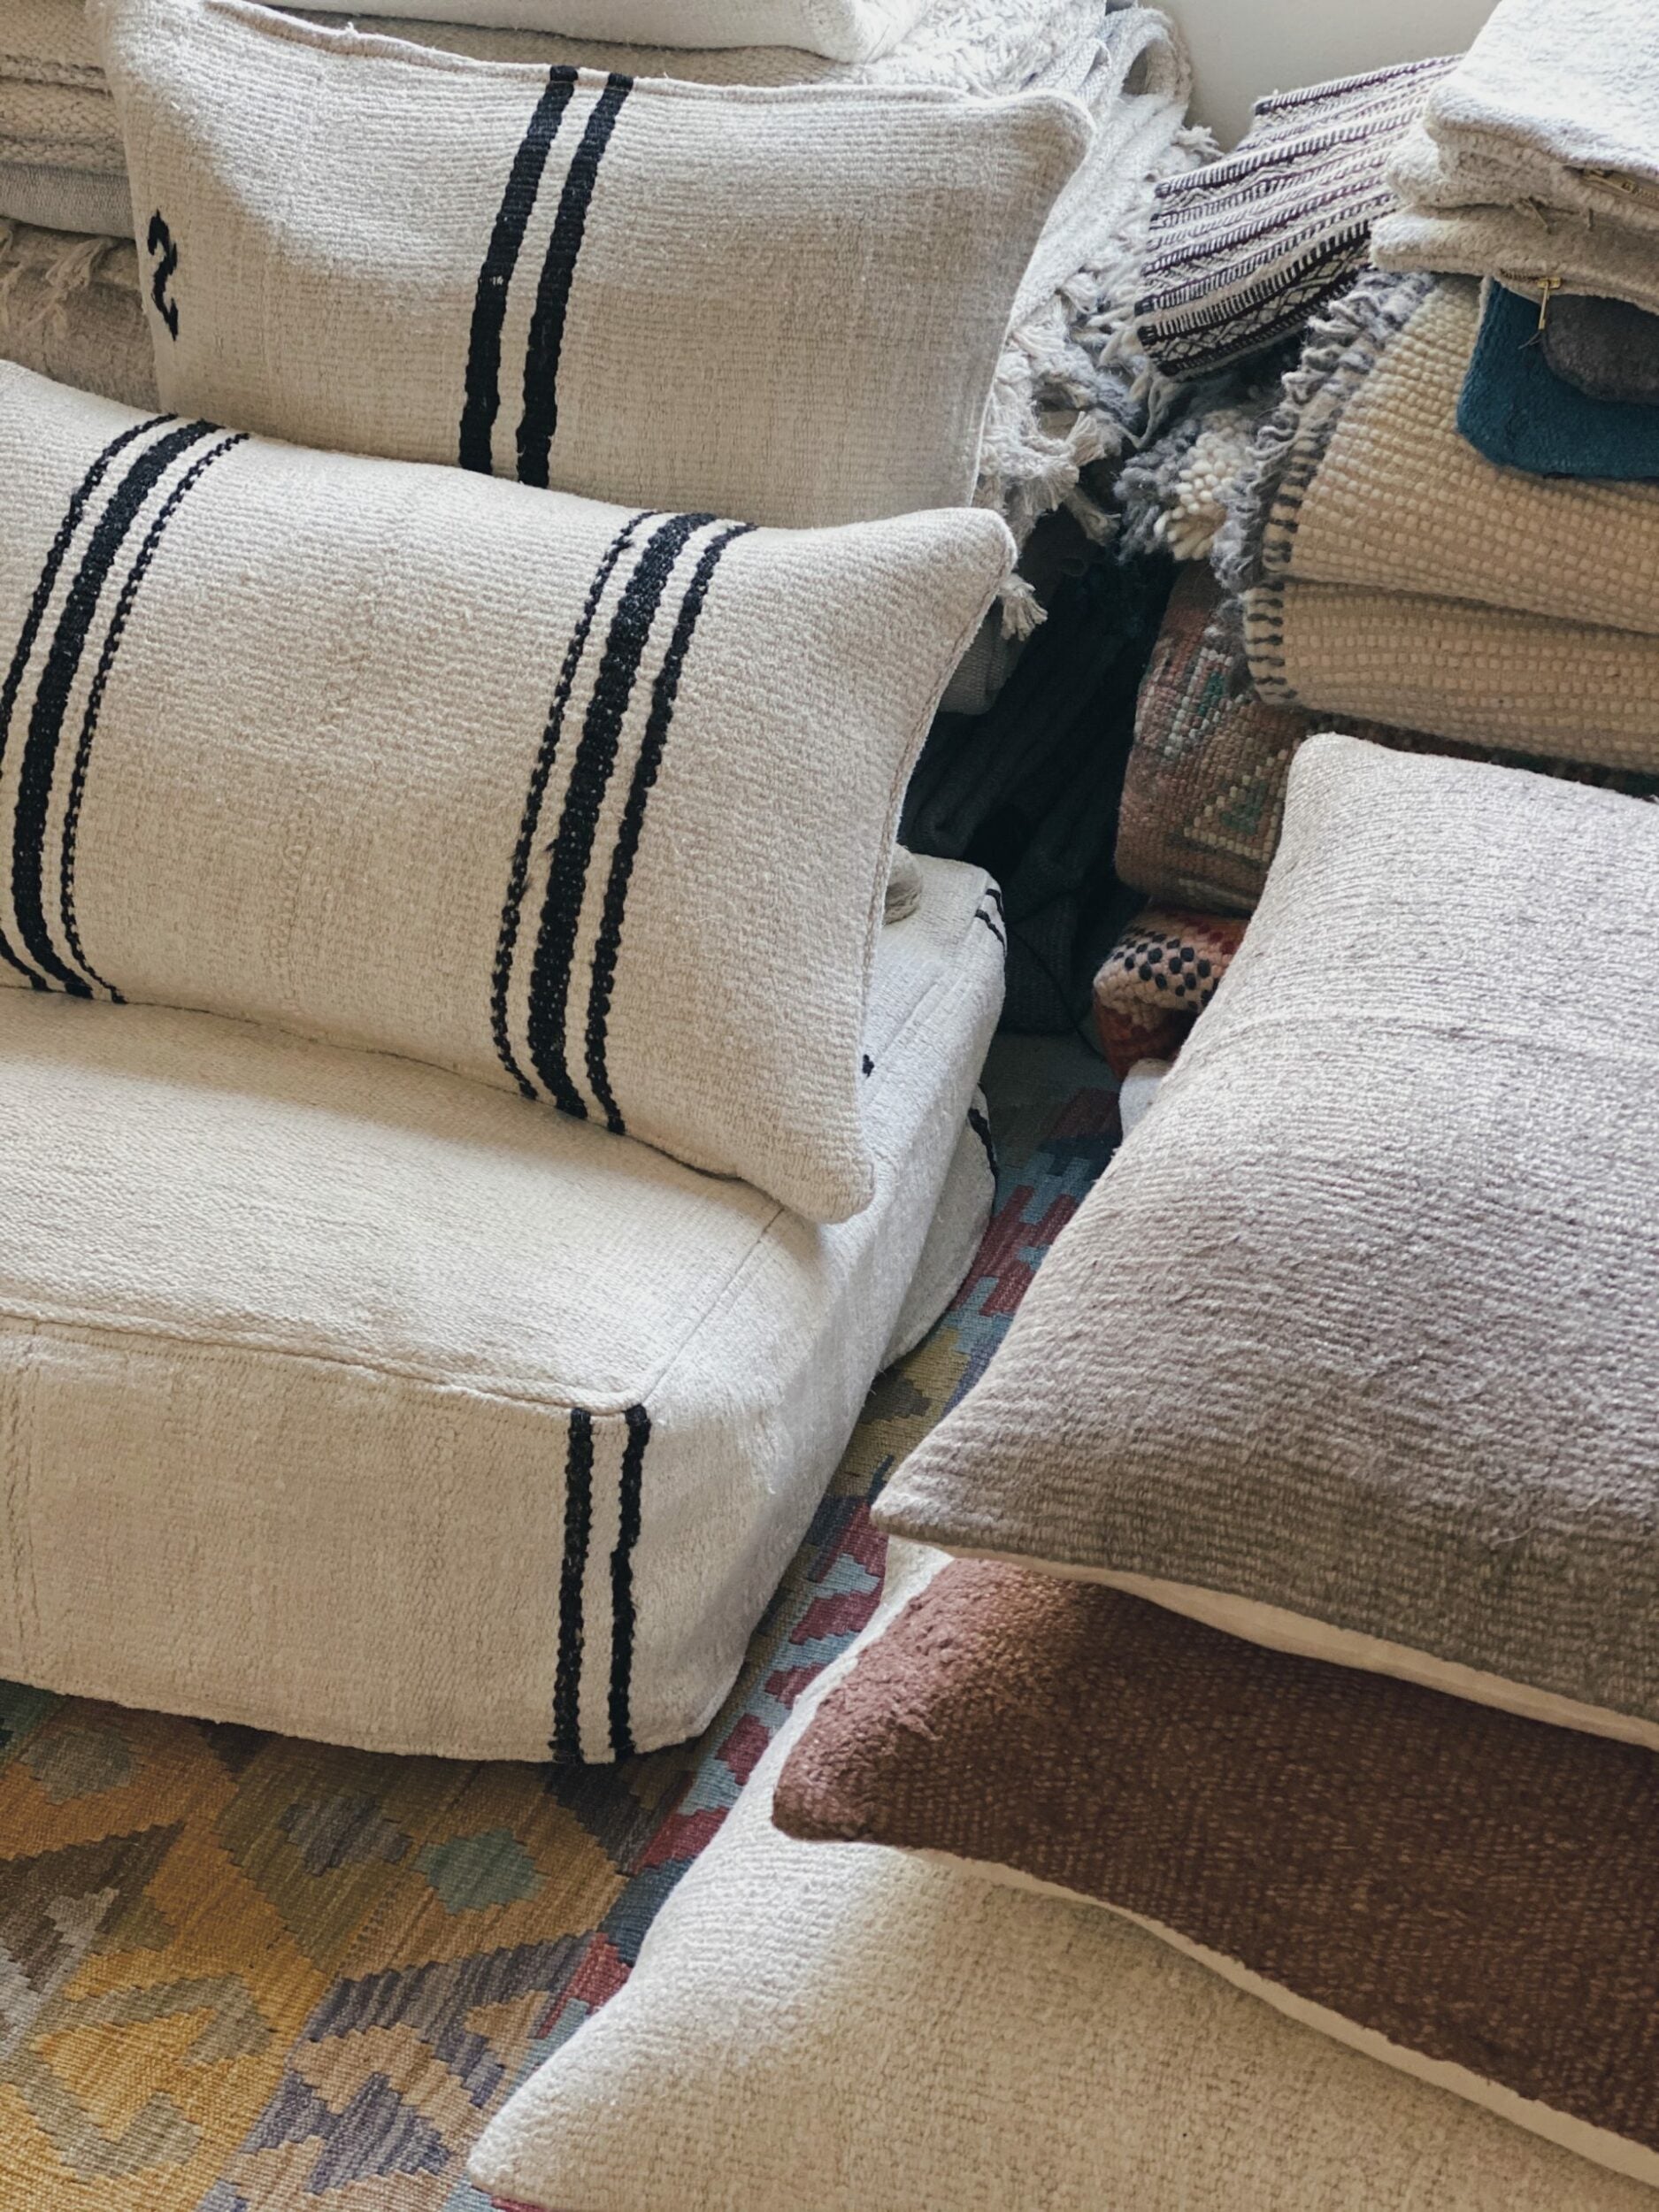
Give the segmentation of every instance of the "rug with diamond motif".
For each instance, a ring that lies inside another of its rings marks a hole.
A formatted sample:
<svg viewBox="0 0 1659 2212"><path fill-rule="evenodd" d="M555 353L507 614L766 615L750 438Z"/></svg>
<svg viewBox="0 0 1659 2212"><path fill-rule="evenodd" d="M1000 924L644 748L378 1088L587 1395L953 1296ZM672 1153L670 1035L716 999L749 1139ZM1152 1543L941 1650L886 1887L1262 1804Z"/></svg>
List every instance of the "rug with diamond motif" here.
<svg viewBox="0 0 1659 2212"><path fill-rule="evenodd" d="M890 1470L984 1367L1044 1253L1104 1166L1118 1133L1115 1093L1106 1071L1061 1102L1026 1097L1002 1124L1004 1158L995 1216L957 1303L922 1347L874 1386L849 1449L719 1718L698 1743L609 1768L572 1771L390 1758L0 1686L0 2212L487 2212L462 2176L470 2145L511 2088L626 1979L652 1914L720 1824L795 1695L868 1620L879 1590L884 1547L869 1525L869 1502Z"/></svg>

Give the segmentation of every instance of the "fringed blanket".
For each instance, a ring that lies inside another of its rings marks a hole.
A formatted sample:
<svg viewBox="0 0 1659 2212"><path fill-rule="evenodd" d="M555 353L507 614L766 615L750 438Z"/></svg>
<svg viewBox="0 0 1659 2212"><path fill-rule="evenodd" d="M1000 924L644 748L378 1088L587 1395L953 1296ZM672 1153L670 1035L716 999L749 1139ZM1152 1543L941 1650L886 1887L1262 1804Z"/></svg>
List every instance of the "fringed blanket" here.
<svg viewBox="0 0 1659 2212"><path fill-rule="evenodd" d="M1534 478L1489 464L1457 434L1455 409L1478 329L1478 290L1471 283L1374 275L1360 282L1316 328L1279 410L1256 441L1247 492L1224 533L1217 557L1225 581L1243 592L1249 671L1263 699L1328 715L1355 715L1463 741L1647 772L1659 770L1659 487Z"/></svg>
<svg viewBox="0 0 1659 2212"><path fill-rule="evenodd" d="M151 348L139 299L135 252L130 242L99 237L69 238L60 234L0 221L0 355L54 379L133 407L150 409L157 404Z"/></svg>

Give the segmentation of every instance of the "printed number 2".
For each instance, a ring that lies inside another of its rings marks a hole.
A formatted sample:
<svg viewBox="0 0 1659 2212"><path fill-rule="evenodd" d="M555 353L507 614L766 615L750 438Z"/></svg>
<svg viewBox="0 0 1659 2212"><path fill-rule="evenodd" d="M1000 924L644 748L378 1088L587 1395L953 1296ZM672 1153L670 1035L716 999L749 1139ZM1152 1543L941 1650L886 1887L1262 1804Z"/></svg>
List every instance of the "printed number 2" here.
<svg viewBox="0 0 1659 2212"><path fill-rule="evenodd" d="M158 211L151 218L148 233L148 250L152 257L158 256L154 271L151 289L153 302L173 342L178 341L180 319L177 303L167 296L168 287L177 269L180 257L168 226Z"/></svg>

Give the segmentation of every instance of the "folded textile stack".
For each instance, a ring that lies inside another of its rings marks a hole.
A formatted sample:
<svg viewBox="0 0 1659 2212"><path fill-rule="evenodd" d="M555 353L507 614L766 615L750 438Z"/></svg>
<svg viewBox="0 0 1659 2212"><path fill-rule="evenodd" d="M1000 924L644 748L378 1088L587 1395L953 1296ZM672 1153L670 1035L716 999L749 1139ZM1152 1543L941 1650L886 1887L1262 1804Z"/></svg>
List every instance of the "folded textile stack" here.
<svg viewBox="0 0 1659 2212"><path fill-rule="evenodd" d="M772 1747L740 1811L657 1921L628 1986L512 2100L480 2143L474 2177L515 2207L639 2212L707 2200L747 2212L799 2200L804 2162L814 2205L981 2212L1033 2199L1064 2208L1480 2212L1639 2212L1659 2181L1653 1990L1659 1979L1659 1534L1650 1466L1659 1326L1649 1214L1659 1151L1644 1087L1659 1020L1659 813L1619 794L1326 734L1303 747L1292 774L1284 837L1251 931L1156 1102L1059 1239L984 1378L898 1466L874 1508L879 1526L959 1555L904 1558L885 1615ZM1619 963L1584 962L1585 941L1620 943Z"/></svg>
<svg viewBox="0 0 1659 2212"><path fill-rule="evenodd" d="M1219 566L1243 595L1249 672L1266 701L1366 718L1446 737L1648 772L1659 768L1659 486L1532 475L1492 464L1459 434L1459 410L1481 323L1479 289L1467 280L1376 273L1362 280L1319 324L1256 448L1247 496L1225 534Z"/></svg>
<svg viewBox="0 0 1659 2212"><path fill-rule="evenodd" d="M1659 52L1647 0L1590 0L1564 11L1551 0L1500 0L1467 55L1431 93L1420 121L1402 142L1388 173L1401 207L1379 225L1373 244L1379 266L1493 277L1540 299L1556 295L1609 297L1659 311L1659 145L1654 117L1659 98Z"/></svg>

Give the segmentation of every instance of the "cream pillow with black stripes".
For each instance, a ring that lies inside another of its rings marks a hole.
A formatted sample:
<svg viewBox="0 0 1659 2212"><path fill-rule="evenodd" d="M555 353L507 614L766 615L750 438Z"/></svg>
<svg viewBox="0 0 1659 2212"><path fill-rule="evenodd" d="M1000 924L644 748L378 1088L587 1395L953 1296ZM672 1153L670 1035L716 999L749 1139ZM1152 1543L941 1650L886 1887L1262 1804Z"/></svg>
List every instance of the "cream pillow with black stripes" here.
<svg viewBox="0 0 1659 2212"><path fill-rule="evenodd" d="M849 63L871 59L885 52L926 12L932 0L360 0L353 13L551 33L576 38L688 48L792 47Z"/></svg>
<svg viewBox="0 0 1659 2212"><path fill-rule="evenodd" d="M1077 103L1048 94L988 100L927 87L729 88L476 60L294 21L232 0L96 0L127 147L161 401L170 408L320 447L452 464L591 495L804 527L965 503L972 496L984 410L1018 286L1055 196L1087 147L1092 126Z"/></svg>
<svg viewBox="0 0 1659 2212"><path fill-rule="evenodd" d="M653 1143L695 1166L742 1178L815 1220L856 1214L875 1187L859 1102L864 1001L902 792L945 680L1008 571L1012 544L1000 518L970 509L807 533L758 531L700 512L630 511L444 470L303 451L188 420L145 419L0 364L0 972L18 986L231 1014L433 1063Z"/></svg>

